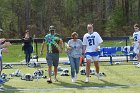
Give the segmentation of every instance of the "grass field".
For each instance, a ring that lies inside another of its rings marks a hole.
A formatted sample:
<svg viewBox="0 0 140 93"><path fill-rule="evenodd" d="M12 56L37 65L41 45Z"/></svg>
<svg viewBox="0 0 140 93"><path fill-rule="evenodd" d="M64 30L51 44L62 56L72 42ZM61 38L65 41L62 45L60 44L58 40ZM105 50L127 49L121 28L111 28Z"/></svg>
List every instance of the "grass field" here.
<svg viewBox="0 0 140 93"><path fill-rule="evenodd" d="M72 83L71 81L71 77L69 76L60 76L60 74L58 74L58 76L59 82L53 82L52 84L48 84L46 81L46 79L39 79L38 82L35 78L33 81L25 81L20 79L20 77L12 77L9 81L4 84L5 90L5 91L1 93L83 93L87 92L104 93L139 93L140 91L140 73L139 75L140 69L135 67L135 66L130 63L125 63L125 62L120 65L116 65L110 66L109 63L100 63L101 65L101 72L103 72L107 74L108 75L101 80L99 80L93 75L91 75L90 81L89 83L85 83L84 80L85 80L85 76L79 74L78 76L78 80L76 83ZM4 69L3 72L8 74L13 72L17 69L20 69L22 73L30 73L32 74L36 69L40 69L38 68L31 68L24 66L14 66L14 68L12 69ZM47 68L46 64L45 64L41 66L41 69L46 70L47 70ZM69 68L70 70L70 66L68 65L61 65L63 64L59 65L64 68ZM47 76L47 73L46 74Z"/></svg>
<svg viewBox="0 0 140 93"><path fill-rule="evenodd" d="M12 44L12 45L8 47L8 53L3 53L3 62L20 62L20 61L24 60L25 54L24 56L24 51L22 51L22 44ZM42 57L45 58L46 52L46 47L44 47L43 55L41 57L40 52L41 48L41 43L39 43L38 46L38 54L39 58ZM60 57L67 57L66 53L62 53L61 52ZM32 54L35 55L35 53ZM34 50L36 50L35 48Z"/></svg>
<svg viewBox="0 0 140 93"><path fill-rule="evenodd" d="M76 83L72 83L71 80L71 76L60 76L60 74L58 74L58 76L59 82L54 82L51 84L49 84L45 81L48 79L39 79L38 82L35 78L33 81L25 81L20 79L20 77L13 77L7 76L10 77L10 80L4 84L4 91L0 91L0 93L84 93L88 92L97 93L140 93L140 76L139 71L140 73L140 68L136 68L133 64L132 66L132 62L124 62L120 65L116 65L110 66L109 62L102 62L101 65L101 72L103 72L107 74L108 75L101 80L99 80L93 75L91 75L90 81L89 83L85 83L84 80L85 80L85 76L79 74L78 76L78 80ZM3 62L18 62L24 59L24 52L22 51L21 50L22 45L20 44L13 44L12 46L8 47L9 53L3 53ZM47 70L47 65L42 63L41 68L30 68L24 65L15 65L13 69L5 69L2 71L8 75L13 72L17 69L20 69L22 73L29 73L33 74L33 73L36 69L40 69ZM110 42L105 42L101 45L104 47L105 46L125 46L125 41L112 41ZM67 68L70 69L70 66L68 65L64 65L60 64L63 68ZM40 56L38 57L44 57L45 59L46 49L44 48L43 56L38 55ZM66 53L63 53L59 56L62 57L67 57ZM38 51L40 51L41 44L38 44ZM128 45L132 45L130 43L130 41Z"/></svg>

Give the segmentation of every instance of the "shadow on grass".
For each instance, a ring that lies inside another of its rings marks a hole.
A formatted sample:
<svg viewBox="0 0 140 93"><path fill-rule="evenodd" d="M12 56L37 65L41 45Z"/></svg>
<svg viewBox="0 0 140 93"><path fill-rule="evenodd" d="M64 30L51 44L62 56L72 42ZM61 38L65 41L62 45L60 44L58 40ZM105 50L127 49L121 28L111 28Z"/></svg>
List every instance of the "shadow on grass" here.
<svg viewBox="0 0 140 93"><path fill-rule="evenodd" d="M90 82L86 83L84 81L80 80L75 83L70 83L62 81L61 81L58 83L54 83L55 85L64 87L65 88L76 88L80 89L87 88L115 88L119 87L123 88L127 88L130 86L120 84L112 83L104 80L100 80L104 83L99 84L101 83Z"/></svg>

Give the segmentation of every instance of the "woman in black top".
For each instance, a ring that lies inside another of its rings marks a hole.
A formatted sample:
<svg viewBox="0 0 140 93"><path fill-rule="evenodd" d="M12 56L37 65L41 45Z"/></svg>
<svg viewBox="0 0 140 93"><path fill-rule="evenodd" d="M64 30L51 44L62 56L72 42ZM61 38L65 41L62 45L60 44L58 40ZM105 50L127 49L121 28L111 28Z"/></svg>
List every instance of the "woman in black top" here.
<svg viewBox="0 0 140 93"><path fill-rule="evenodd" d="M30 30L26 30L25 36L24 36L22 40L23 40L24 46L23 44L22 50L24 51L25 55L26 64L28 65L30 61L31 55L32 51L33 52L32 39L30 36L29 31Z"/></svg>

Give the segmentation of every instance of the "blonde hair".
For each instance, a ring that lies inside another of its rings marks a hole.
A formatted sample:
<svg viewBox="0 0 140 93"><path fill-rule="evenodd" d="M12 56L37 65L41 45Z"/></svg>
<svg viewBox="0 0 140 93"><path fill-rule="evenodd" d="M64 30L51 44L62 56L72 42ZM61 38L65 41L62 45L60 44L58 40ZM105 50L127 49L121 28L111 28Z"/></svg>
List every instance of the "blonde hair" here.
<svg viewBox="0 0 140 93"><path fill-rule="evenodd" d="M72 39L75 35L78 36L78 33L74 32L71 34Z"/></svg>
<svg viewBox="0 0 140 93"><path fill-rule="evenodd" d="M134 24L134 29L135 27L139 28L139 25L138 24Z"/></svg>
<svg viewBox="0 0 140 93"><path fill-rule="evenodd" d="M93 27L93 24L89 24L88 23L87 28L89 27Z"/></svg>

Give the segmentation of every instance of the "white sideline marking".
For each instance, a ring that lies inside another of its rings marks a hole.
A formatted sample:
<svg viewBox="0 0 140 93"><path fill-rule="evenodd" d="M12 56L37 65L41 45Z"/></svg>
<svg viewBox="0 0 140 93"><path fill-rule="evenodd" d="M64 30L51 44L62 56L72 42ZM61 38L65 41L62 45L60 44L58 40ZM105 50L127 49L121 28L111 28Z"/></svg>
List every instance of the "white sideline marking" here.
<svg viewBox="0 0 140 93"><path fill-rule="evenodd" d="M94 89L107 88L124 88L129 87L140 86L140 84L130 84L126 85L114 86L102 86L88 87L81 86L77 87L71 87L57 88L3 88L4 91L8 91L13 90L13 91L17 90L21 91L26 90L26 91L31 90L35 90L33 91L37 90L35 91L40 90L45 90L43 91L50 90L61 90L74 88L75 89L81 88L84 89L88 89L86 88L90 89Z"/></svg>

